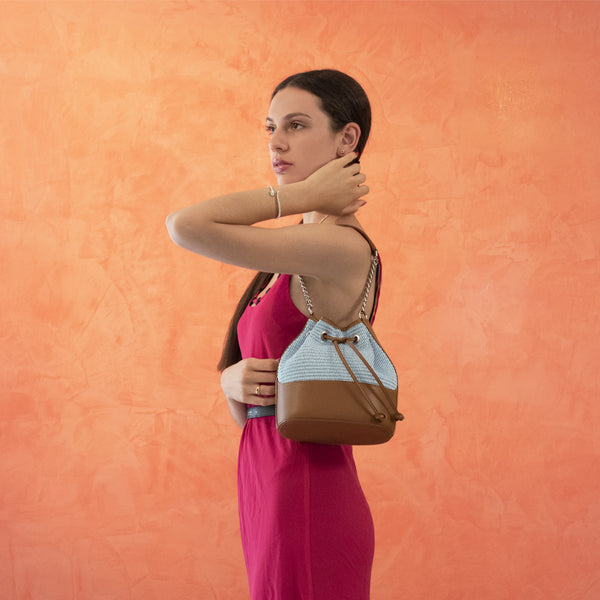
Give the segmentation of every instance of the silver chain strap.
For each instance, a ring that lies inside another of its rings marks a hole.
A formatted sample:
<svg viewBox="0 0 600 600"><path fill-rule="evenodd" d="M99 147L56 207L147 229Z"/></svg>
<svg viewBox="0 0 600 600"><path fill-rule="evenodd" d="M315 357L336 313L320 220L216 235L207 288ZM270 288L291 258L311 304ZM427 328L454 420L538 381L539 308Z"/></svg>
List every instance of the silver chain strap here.
<svg viewBox="0 0 600 600"><path fill-rule="evenodd" d="M298 275L298 278L300 283L301 289L303 293L309 314L311 316L313 316L313 309L312 302L309 295L303 278L302 275Z"/></svg>
<svg viewBox="0 0 600 600"><path fill-rule="evenodd" d="M372 285L376 270L379 263L378 253L375 249L372 257L370 269L366 284L364 290L364 295L361 307L359 311L359 318L367 317L365 311ZM308 312L311 317L313 316L313 305L304 281L302 275L298 275L299 280L302 292L304 296Z"/></svg>
<svg viewBox="0 0 600 600"><path fill-rule="evenodd" d="M375 250L372 258L371 265L367 282L365 286L364 297L362 305L359 312L359 318L366 317L365 311L374 277L379 261L378 254L377 250Z"/></svg>

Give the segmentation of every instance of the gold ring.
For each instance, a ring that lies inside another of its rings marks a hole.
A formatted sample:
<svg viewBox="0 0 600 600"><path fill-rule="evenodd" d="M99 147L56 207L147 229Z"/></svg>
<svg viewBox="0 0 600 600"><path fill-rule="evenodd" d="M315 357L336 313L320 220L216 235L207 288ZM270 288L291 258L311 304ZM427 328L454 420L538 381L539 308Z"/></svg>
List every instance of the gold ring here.
<svg viewBox="0 0 600 600"><path fill-rule="evenodd" d="M261 384L257 385L255 395L260 396L260 385Z"/></svg>

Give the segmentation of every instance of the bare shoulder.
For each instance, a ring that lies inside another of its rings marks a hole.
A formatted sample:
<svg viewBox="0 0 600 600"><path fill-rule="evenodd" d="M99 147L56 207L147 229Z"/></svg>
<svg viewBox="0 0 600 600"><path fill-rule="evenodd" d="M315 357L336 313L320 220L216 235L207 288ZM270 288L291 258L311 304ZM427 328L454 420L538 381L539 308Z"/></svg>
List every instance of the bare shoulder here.
<svg viewBox="0 0 600 600"><path fill-rule="evenodd" d="M330 262L329 277L324 278L308 276L304 277L305 282L315 310L315 317L324 316L339 323L354 321L362 302L362 296L369 273L372 253L370 245L361 232L363 230L357 220L353 222L335 222L328 225L310 225L306 227L320 227L319 235L327 237L330 244L334 243L342 252L332 256L322 256L323 262ZM306 305L298 278L292 278L290 291L293 302L306 315ZM338 260L340 255L344 256L343 260Z"/></svg>
<svg viewBox="0 0 600 600"><path fill-rule="evenodd" d="M369 261L372 253L371 243L373 243L368 233L362 225L354 216L349 216L351 217L339 219L331 224L328 228L337 230L339 237L343 236L346 241L345 243L352 247L352 249L355 254L355 260L362 261Z"/></svg>

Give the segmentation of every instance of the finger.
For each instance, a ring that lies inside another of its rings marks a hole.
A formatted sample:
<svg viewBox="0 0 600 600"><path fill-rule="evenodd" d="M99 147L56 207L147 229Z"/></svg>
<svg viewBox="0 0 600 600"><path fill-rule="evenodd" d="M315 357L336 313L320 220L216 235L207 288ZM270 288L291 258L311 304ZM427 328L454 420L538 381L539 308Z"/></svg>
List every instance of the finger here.
<svg viewBox="0 0 600 600"><path fill-rule="evenodd" d="M255 397L254 400L250 403L259 406L270 406L276 403L275 398L274 396L270 397L260 398Z"/></svg>
<svg viewBox="0 0 600 600"><path fill-rule="evenodd" d="M356 152L351 152L350 154L346 155L343 156L336 160L345 167L347 167L351 166L354 161L358 158L358 153ZM359 166L358 163L354 163Z"/></svg>
<svg viewBox="0 0 600 600"><path fill-rule="evenodd" d="M262 359L252 358L247 360L247 365L250 370L255 371L260 373L265 372L273 372L277 371L279 360L277 359Z"/></svg>
<svg viewBox="0 0 600 600"><path fill-rule="evenodd" d="M255 396L273 396L276 383L276 378L271 379L273 380L267 381L262 380L258 382L247 383L245 386L245 391Z"/></svg>
<svg viewBox="0 0 600 600"><path fill-rule="evenodd" d="M355 199L361 198L368 194L370 190L368 185L361 185L356 188Z"/></svg>
<svg viewBox="0 0 600 600"><path fill-rule="evenodd" d="M258 395L263 395L267 389L272 388L276 385L277 378L276 374L267 378L264 375L258 380L250 384L253 388L254 392L257 393L256 390L260 387Z"/></svg>
<svg viewBox="0 0 600 600"><path fill-rule="evenodd" d="M247 388L244 401L249 404L262 405L272 405L276 394L276 389L274 385L268 385L262 384L259 389L257 386Z"/></svg>
<svg viewBox="0 0 600 600"><path fill-rule="evenodd" d="M262 398L270 398L274 397L275 393L275 385L273 384L261 384L260 386L259 393L260 391L259 397Z"/></svg>
<svg viewBox="0 0 600 600"><path fill-rule="evenodd" d="M247 379L247 382L255 385L262 384L272 384L276 381L277 377L277 370L272 371L257 371L252 374L252 376Z"/></svg>
<svg viewBox="0 0 600 600"><path fill-rule="evenodd" d="M367 202L361 198L357 198L357 199L353 201L344 209L343 214L345 215L352 214L356 212L363 206L367 204Z"/></svg>

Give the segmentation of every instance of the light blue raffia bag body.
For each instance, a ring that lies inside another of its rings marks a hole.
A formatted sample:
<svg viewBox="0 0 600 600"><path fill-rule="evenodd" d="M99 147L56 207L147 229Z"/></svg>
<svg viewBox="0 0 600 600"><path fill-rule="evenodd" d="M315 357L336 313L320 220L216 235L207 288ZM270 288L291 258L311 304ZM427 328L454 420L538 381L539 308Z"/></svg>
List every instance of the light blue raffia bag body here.
<svg viewBox="0 0 600 600"><path fill-rule="evenodd" d="M288 347L280 359L277 381L277 426L281 436L297 441L331 444L359 445L384 443L393 436L396 422L404 418L397 410L397 376L394 366L380 344L365 313L365 310L374 279L378 290L379 280L379 261L377 251L369 238L362 231L357 229L370 244L372 252L371 266L358 319L343 329L326 319L315 319L311 299L301 276L300 281L310 317L302 332Z"/></svg>
<svg viewBox="0 0 600 600"><path fill-rule="evenodd" d="M394 366L364 322L358 322L347 329L343 331L327 321L309 319L303 331L286 350L281 360L277 378L281 384L305 380L308 373L313 381L354 381L350 373L336 352L331 352L332 338L351 338L351 342L340 344L339 349L359 382L374 385L378 383L369 369L358 356L357 351L373 369L384 386L391 390L397 389L397 376Z"/></svg>

